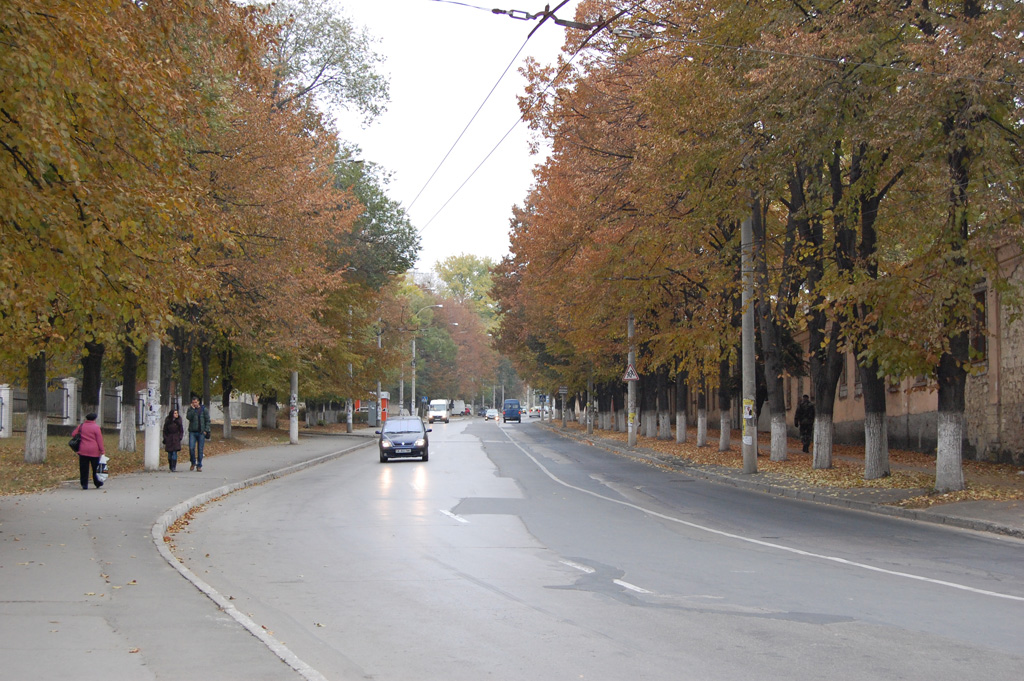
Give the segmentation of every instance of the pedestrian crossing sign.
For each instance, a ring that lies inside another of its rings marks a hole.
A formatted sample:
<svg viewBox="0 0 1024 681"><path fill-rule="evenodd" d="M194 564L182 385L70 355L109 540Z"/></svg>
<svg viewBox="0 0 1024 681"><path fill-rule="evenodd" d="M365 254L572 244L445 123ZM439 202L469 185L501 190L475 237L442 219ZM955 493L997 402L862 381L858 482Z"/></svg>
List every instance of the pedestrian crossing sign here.
<svg viewBox="0 0 1024 681"><path fill-rule="evenodd" d="M639 377L633 365L632 364L628 364L623 380L628 382L629 381L638 381Z"/></svg>

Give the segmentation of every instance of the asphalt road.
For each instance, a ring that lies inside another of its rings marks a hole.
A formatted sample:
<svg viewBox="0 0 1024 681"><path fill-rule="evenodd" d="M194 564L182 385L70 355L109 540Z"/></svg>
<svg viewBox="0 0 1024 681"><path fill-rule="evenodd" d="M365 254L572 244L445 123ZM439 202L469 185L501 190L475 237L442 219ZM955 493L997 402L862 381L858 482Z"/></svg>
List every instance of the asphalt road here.
<svg viewBox="0 0 1024 681"><path fill-rule="evenodd" d="M208 506L177 539L177 551L189 567L327 679L435 680L524 679L909 679L1019 679L1024 665L1024 542L760 495L695 479L561 438L532 422L501 424L468 419L433 425L430 460L379 462L375 449L363 449L326 464L231 495Z"/></svg>

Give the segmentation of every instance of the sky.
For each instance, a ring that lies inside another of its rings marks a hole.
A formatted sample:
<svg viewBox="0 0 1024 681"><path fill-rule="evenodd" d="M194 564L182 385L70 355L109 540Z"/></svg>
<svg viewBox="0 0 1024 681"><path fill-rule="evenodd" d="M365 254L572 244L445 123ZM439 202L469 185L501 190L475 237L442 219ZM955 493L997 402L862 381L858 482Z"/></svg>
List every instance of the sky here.
<svg viewBox="0 0 1024 681"><path fill-rule="evenodd" d="M406 209L413 225L420 231L422 249L416 269L424 272L451 255L472 254L499 262L509 249L508 232L512 206L523 202L533 182L532 170L544 158L529 153L530 130L520 122L478 171L473 172L520 117L516 96L524 92L525 80L517 71L528 55L545 64L553 63L568 31L548 20L539 28L429 185L428 180L538 22L493 14L488 9L518 10L517 15L540 13L545 7L540 0L464 0L478 8L430 0L330 0L339 11L378 40L374 50L386 58L380 69L390 80L390 101L387 112L365 128L356 116L338 115L341 137L361 146L363 160L378 164L393 174L387 192ZM556 14L561 19L572 20L577 0L572 0Z"/></svg>

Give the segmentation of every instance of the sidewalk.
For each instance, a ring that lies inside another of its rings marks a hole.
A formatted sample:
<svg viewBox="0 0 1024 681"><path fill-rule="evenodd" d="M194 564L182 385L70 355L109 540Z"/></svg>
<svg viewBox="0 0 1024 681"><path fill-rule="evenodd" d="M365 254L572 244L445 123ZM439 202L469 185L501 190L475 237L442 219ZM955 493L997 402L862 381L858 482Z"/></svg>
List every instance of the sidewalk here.
<svg viewBox="0 0 1024 681"><path fill-rule="evenodd" d="M82 490L77 483L38 494L0 497L0 675L5 679L98 681L148 679L279 681L321 678L312 670L306 669L245 616L212 592L207 597L201 576L192 575L172 557L163 539L166 529L189 509L230 492L333 459L374 442L367 434L304 436L298 446L281 445L207 457L202 472L162 470L113 476L101 490ZM181 575L191 575L193 589Z"/></svg>
<svg viewBox="0 0 1024 681"><path fill-rule="evenodd" d="M588 437L583 429L569 428L563 430L557 422L553 427L544 424L557 433L623 455L636 457L701 478L758 492L885 515L1019 538L1024 538L1024 499L1006 501L982 500L937 504L925 509L902 508L895 503L926 493L925 489L863 487L845 488L814 486L798 478L782 474L762 471L751 476L729 466L696 463L643 446L641 441L633 450L615 439L601 436L601 431L595 429L594 434ZM792 444L788 451L791 459L805 458L810 469L810 457ZM935 472L893 462L891 469L915 472ZM1020 475L1006 484L1014 485L1024 493L1024 475ZM759 443L759 461L767 460L765 443ZM740 445L734 440L733 447L738 449ZM835 458L855 458L839 455Z"/></svg>

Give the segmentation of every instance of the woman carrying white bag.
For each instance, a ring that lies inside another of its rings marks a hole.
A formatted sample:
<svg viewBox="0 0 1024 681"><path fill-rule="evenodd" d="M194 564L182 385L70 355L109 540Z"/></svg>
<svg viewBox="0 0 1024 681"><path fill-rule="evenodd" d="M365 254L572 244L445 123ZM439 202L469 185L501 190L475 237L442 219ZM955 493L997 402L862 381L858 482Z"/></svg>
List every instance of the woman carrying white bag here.
<svg viewBox="0 0 1024 681"><path fill-rule="evenodd" d="M80 469L80 481L83 490L88 489L88 480L90 468L96 488L101 488L107 477L106 465L107 459L101 430L96 421L97 413L86 414L86 420L73 431L72 436L80 435L80 442L78 450ZM104 472L100 473L101 465Z"/></svg>

